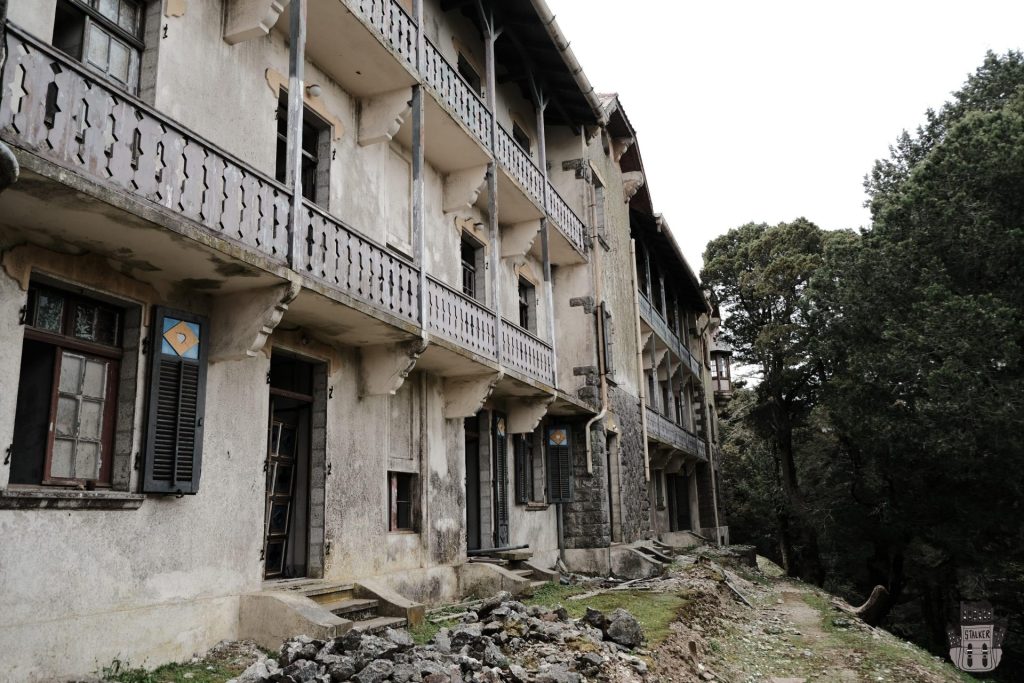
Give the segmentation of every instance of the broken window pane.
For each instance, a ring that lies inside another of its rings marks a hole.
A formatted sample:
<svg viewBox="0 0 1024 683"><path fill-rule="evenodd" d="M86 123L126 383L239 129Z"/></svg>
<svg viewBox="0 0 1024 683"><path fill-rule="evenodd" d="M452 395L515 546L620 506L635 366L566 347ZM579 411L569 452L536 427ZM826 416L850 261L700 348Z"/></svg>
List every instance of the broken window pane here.
<svg viewBox="0 0 1024 683"><path fill-rule="evenodd" d="M54 426L56 435L61 436L74 437L77 431L78 413L78 403L74 398L62 397L58 399L57 413Z"/></svg>
<svg viewBox="0 0 1024 683"><path fill-rule="evenodd" d="M101 437L102 419L102 412L103 406L102 402L90 401L82 401L80 408L78 431L78 437L81 439L93 439L97 440Z"/></svg>
<svg viewBox="0 0 1024 683"><path fill-rule="evenodd" d="M99 475L100 458L99 443L95 442L79 441L76 446L75 459L75 470L74 477L80 479L96 479Z"/></svg>
<svg viewBox="0 0 1024 683"><path fill-rule="evenodd" d="M85 375L82 387L82 394L89 397L103 399L106 394L105 390L107 363L98 360L86 359Z"/></svg>
<svg viewBox="0 0 1024 683"><path fill-rule="evenodd" d="M83 357L65 352L63 353L60 374L59 390L63 393L78 394L81 382L83 365L85 359Z"/></svg>
<svg viewBox="0 0 1024 683"><path fill-rule="evenodd" d="M50 478L70 478L74 476L73 471L73 459L74 443L72 440L55 438L53 446L50 474Z"/></svg>

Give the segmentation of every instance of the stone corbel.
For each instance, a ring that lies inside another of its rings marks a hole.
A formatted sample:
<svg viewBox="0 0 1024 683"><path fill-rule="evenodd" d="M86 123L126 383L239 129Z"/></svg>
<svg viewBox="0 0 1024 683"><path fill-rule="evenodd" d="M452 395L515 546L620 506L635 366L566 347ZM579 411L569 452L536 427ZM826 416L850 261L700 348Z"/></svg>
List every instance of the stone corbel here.
<svg viewBox="0 0 1024 683"><path fill-rule="evenodd" d="M443 387L445 397L444 410L444 417L448 419L470 417L477 414L489 397L498 381L505 375L501 372L481 375L445 378Z"/></svg>
<svg viewBox="0 0 1024 683"><path fill-rule="evenodd" d="M622 157L635 142L635 138L631 137L621 137L617 138L613 138L611 148L612 158L615 163L619 163Z"/></svg>
<svg viewBox="0 0 1024 683"><path fill-rule="evenodd" d="M512 258L523 258L528 253L541 229L541 223L539 219L514 224L501 229L501 255L503 259Z"/></svg>
<svg viewBox="0 0 1024 683"><path fill-rule="evenodd" d="M445 176L443 190L443 211L447 213L457 211L468 208L474 205L486 180L488 167L485 165L454 171Z"/></svg>
<svg viewBox="0 0 1024 683"><path fill-rule="evenodd" d="M235 44L268 35L270 31L277 22L281 14L289 4L289 0L230 0L227 4L223 37L228 44Z"/></svg>
<svg viewBox="0 0 1024 683"><path fill-rule="evenodd" d="M402 385L407 377L426 348L426 343L419 339L406 342L365 347L360 349L360 396L387 395L394 395Z"/></svg>
<svg viewBox="0 0 1024 683"><path fill-rule="evenodd" d="M632 198L645 184L645 177L642 171L632 171L622 174L623 182L623 187L625 203L628 203Z"/></svg>
<svg viewBox="0 0 1024 683"><path fill-rule="evenodd" d="M662 349L655 349L654 354L653 362L652 364L651 354L645 350L644 354L644 369L647 370L657 367L660 375L660 366L668 350L666 347Z"/></svg>
<svg viewBox="0 0 1024 683"><path fill-rule="evenodd" d="M532 433L546 414L550 405L555 400L554 396L532 399L515 399L508 402L508 433L515 434Z"/></svg>
<svg viewBox="0 0 1024 683"><path fill-rule="evenodd" d="M676 474L683 470L685 463L685 455L681 452L674 449L671 453L668 463L665 465L664 469L667 474Z"/></svg>
<svg viewBox="0 0 1024 683"><path fill-rule="evenodd" d="M645 355L646 353L646 349L653 334L652 330L646 330L641 329L641 348L645 349Z"/></svg>
<svg viewBox="0 0 1024 683"><path fill-rule="evenodd" d="M649 446L650 467L652 470L659 469L663 469L669 460L670 452L662 447L653 446Z"/></svg>
<svg viewBox="0 0 1024 683"><path fill-rule="evenodd" d="M238 360L256 356L263 348L268 338L280 322L289 305L298 295L301 289L300 283L292 281L284 284L257 290L245 291L220 297L215 300L210 318L212 342L209 361Z"/></svg>
<svg viewBox="0 0 1024 683"><path fill-rule="evenodd" d="M412 91L410 87L405 87L361 100L361 105L358 141L361 147L392 140L399 130L411 111Z"/></svg>
<svg viewBox="0 0 1024 683"><path fill-rule="evenodd" d="M659 380L667 381L672 379L679 369L680 365L679 361L673 361L671 357L669 357L666 364L667 367L661 367L659 370Z"/></svg>

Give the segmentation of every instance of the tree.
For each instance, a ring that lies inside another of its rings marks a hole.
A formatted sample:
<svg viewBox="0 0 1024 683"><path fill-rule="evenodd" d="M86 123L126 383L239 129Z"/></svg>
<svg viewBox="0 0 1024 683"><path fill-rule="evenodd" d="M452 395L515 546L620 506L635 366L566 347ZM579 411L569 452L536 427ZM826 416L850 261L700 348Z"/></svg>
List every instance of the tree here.
<svg viewBox="0 0 1024 683"><path fill-rule="evenodd" d="M829 234L803 218L773 226L752 223L737 228L707 244L701 278L727 316L722 338L733 347L735 362L755 368L759 379L753 391L755 399L744 417L754 434L765 440L777 460L784 499L777 516L781 560L788 573L820 583L824 580L815 529L808 523L795 454L794 434L807 421L821 377L820 369L809 353L813 331L808 323L805 293L809 281L821 264L826 242L839 238Z"/></svg>
<svg viewBox="0 0 1024 683"><path fill-rule="evenodd" d="M948 616L959 599L988 598L1011 613L1022 614L1024 462L1019 436L1024 432L1024 118L1024 57L1013 51L1001 57L990 54L948 105L926 115L926 122L913 136L905 133L865 180L874 225L859 238L829 250L808 294L808 306L819 327L812 353L820 359L827 380L819 397L849 453L857 473L851 490L862 510L873 548L868 560L870 582L884 583L898 603L894 621L906 628L918 617L927 627L911 634L941 650Z"/></svg>

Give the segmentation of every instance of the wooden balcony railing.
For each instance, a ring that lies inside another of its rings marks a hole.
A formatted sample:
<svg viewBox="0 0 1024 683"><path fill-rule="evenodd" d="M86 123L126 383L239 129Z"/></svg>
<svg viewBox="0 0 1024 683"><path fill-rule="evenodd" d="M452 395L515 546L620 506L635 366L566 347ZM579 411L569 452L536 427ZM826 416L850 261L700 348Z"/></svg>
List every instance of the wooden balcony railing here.
<svg viewBox="0 0 1024 683"><path fill-rule="evenodd" d="M552 384L554 379L553 351L551 346L521 327L503 318L501 335L502 347L502 359L505 364L533 378L548 384Z"/></svg>
<svg viewBox="0 0 1024 683"><path fill-rule="evenodd" d="M497 358L496 333L497 317L495 313L475 300L448 286L432 277L428 277L427 286L428 330L489 358Z"/></svg>
<svg viewBox="0 0 1024 683"><path fill-rule="evenodd" d="M547 189L545 206L548 214L553 220L557 227L580 253L586 253L586 226L549 182Z"/></svg>
<svg viewBox="0 0 1024 683"><path fill-rule="evenodd" d="M499 162L520 184L538 205L545 206L545 180L543 174L527 153L499 123L496 132L497 149L494 151Z"/></svg>
<svg viewBox="0 0 1024 683"><path fill-rule="evenodd" d="M639 298L640 317L651 327L654 332L688 368L692 374L699 378L701 377L701 361L691 353L684 341L679 338L645 295L641 292Z"/></svg>
<svg viewBox="0 0 1024 683"><path fill-rule="evenodd" d="M358 234L310 202L304 201L300 215L299 230L301 247L294 260L293 269L322 281L335 288L399 318L416 323L419 318L419 271L417 267L394 253Z"/></svg>
<svg viewBox="0 0 1024 683"><path fill-rule="evenodd" d="M647 427L648 435L660 442L699 458L706 459L707 455L705 442L694 434L665 417L651 407L647 405Z"/></svg>
<svg viewBox="0 0 1024 683"><path fill-rule="evenodd" d="M486 148L490 149L490 136L494 118L481 98L460 75L455 67L449 63L432 43L425 41L425 51L423 63L423 76L427 83L448 107L470 130Z"/></svg>
<svg viewBox="0 0 1024 683"><path fill-rule="evenodd" d="M293 197L287 188L178 125L143 102L120 91L58 51L8 24L6 35L8 57L0 79L4 95L0 105L0 139L103 185L167 209L214 234L258 251L273 260L401 320L420 325L420 295L428 296L426 327L435 334L477 354L496 361L525 376L550 384L554 382L552 346L504 320L501 350L497 345L497 316L492 310L429 276L425 294L420 291L420 271L416 265L362 235L307 200L298 211L296 248L291 254L290 216Z"/></svg>
<svg viewBox="0 0 1024 683"><path fill-rule="evenodd" d="M102 79L61 53L10 25L6 34L7 58L0 87L4 94L0 111L0 137L55 163L176 212L200 224L212 232L255 249L277 261L286 261L288 250L288 217L291 196L288 189L165 117L134 97L106 85Z"/></svg>
<svg viewBox="0 0 1024 683"><path fill-rule="evenodd" d="M399 3L394 0L353 0L351 3L358 12L391 46L409 66L415 67L416 63L417 37L417 28L414 20Z"/></svg>

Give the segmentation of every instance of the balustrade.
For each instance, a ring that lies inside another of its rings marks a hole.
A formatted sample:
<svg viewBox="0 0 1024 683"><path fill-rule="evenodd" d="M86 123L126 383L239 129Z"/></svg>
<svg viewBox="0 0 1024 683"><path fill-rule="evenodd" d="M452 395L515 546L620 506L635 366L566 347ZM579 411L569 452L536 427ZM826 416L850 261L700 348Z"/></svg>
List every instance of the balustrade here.
<svg viewBox="0 0 1024 683"><path fill-rule="evenodd" d="M518 370L524 374L547 384L552 384L554 371L552 347L529 332L507 320L503 320L501 336L502 344L502 359L503 363Z"/></svg>
<svg viewBox="0 0 1024 683"><path fill-rule="evenodd" d="M706 459L706 450L704 441L684 428L674 423L651 407L647 405L647 431L649 435L661 442L699 458Z"/></svg>

